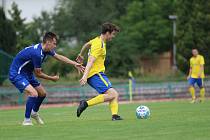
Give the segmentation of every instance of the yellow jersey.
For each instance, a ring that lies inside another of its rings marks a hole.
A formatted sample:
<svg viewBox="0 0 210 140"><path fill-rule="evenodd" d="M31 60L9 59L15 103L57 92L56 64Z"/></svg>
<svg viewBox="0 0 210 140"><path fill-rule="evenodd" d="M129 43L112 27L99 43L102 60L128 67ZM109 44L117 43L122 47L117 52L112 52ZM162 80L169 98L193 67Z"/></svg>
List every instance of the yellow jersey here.
<svg viewBox="0 0 210 140"><path fill-rule="evenodd" d="M88 77L88 78L100 72L104 72L105 70L104 61L105 63L106 51L106 43L102 41L103 40L99 37L97 37L93 39L88 42L91 46L89 50L89 55L90 55L96 58L96 59L93 64L89 72ZM88 60L89 62L89 59Z"/></svg>
<svg viewBox="0 0 210 140"><path fill-rule="evenodd" d="M201 65L204 65L205 64L204 59L205 58L201 55L197 55L196 57L191 57L190 62L190 66L192 70L191 77L194 78L199 78L198 75L200 74L201 70ZM202 78L206 77L204 75L204 70L202 70L201 77Z"/></svg>

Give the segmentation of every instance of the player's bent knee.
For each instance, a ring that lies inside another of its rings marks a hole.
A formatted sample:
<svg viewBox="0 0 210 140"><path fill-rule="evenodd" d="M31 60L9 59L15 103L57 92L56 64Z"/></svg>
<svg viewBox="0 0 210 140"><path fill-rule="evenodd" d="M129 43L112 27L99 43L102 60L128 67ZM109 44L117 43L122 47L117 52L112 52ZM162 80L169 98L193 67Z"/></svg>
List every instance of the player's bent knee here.
<svg viewBox="0 0 210 140"><path fill-rule="evenodd" d="M114 95L114 99L118 99L119 95L118 92L115 92Z"/></svg>
<svg viewBox="0 0 210 140"><path fill-rule="evenodd" d="M27 94L28 96L37 97L38 97L38 92L30 85L29 85L25 88L24 93Z"/></svg>
<svg viewBox="0 0 210 140"><path fill-rule="evenodd" d="M37 87L35 87L35 88L38 93L38 96L43 97L44 97L48 94L47 93L43 86L41 85Z"/></svg>
<svg viewBox="0 0 210 140"><path fill-rule="evenodd" d="M34 90L35 91L30 91L24 92L29 96L34 97L38 97L38 93Z"/></svg>
<svg viewBox="0 0 210 140"><path fill-rule="evenodd" d="M38 97L38 94L36 93L32 93L31 96L34 97Z"/></svg>
<svg viewBox="0 0 210 140"><path fill-rule="evenodd" d="M38 97L38 92L36 90L32 90L31 92L30 90L29 96L36 97Z"/></svg>
<svg viewBox="0 0 210 140"><path fill-rule="evenodd" d="M119 94L118 93L114 88L110 88L106 93L109 99L111 100L115 99L118 99Z"/></svg>
<svg viewBox="0 0 210 140"><path fill-rule="evenodd" d="M113 100L115 97L111 94L105 94L105 100L108 101Z"/></svg>
<svg viewBox="0 0 210 140"><path fill-rule="evenodd" d="M114 97L114 98L118 98L119 94L113 87L112 89L112 93Z"/></svg>
<svg viewBox="0 0 210 140"><path fill-rule="evenodd" d="M48 94L46 92L42 92L37 94L39 95L37 96L44 97Z"/></svg>

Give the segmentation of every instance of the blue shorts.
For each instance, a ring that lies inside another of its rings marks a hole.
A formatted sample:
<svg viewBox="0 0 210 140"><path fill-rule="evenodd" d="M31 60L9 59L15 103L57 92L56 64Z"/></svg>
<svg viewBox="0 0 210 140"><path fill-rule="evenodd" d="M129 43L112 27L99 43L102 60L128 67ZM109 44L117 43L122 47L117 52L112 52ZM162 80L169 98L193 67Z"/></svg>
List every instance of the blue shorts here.
<svg viewBox="0 0 210 140"><path fill-rule="evenodd" d="M96 91L100 94L101 94L105 93L108 89L112 88L112 86L109 80L106 75L102 72L101 72L97 74L96 74L91 77L87 79L88 84L95 89L96 89Z"/></svg>
<svg viewBox="0 0 210 140"><path fill-rule="evenodd" d="M194 86L196 82L196 84L201 88L203 87L203 79L201 78L190 78L188 81L188 82L190 86Z"/></svg>
<svg viewBox="0 0 210 140"><path fill-rule="evenodd" d="M33 74L18 74L18 75L14 77L10 77L10 80L13 85L15 85L16 89L17 88L22 94L23 92L28 85L30 84L34 87L36 87L40 85L40 83L35 77Z"/></svg>

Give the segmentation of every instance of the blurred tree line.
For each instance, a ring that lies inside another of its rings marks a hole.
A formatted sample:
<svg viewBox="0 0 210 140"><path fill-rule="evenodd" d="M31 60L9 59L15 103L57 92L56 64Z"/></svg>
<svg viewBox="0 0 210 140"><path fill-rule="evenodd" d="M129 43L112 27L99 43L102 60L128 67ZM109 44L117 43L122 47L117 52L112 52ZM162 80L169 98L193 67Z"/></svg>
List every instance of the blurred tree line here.
<svg viewBox="0 0 210 140"><path fill-rule="evenodd" d="M108 64L107 71L112 77L122 77L127 75L128 70L138 70L140 67L139 59L147 57L154 57L164 52L171 51L172 49L172 21L169 20L168 16L174 14L178 16L177 36L175 40L177 44L178 51L177 55L178 65L180 70L186 73L188 69L188 61L191 56L191 48L197 48L206 57L206 72L210 73L210 61L208 60L210 49L208 49L210 41L210 32L209 28L210 16L210 1L202 0L199 1L195 0L190 1L178 0L120 0L122 1L114 0L60 0L53 13L43 11L40 17L35 17L31 23L25 23L25 19L21 19L21 11L15 3L13 3L12 8L9 12L11 19L7 19L4 14L3 10L1 10L0 33L1 44L0 48L10 54L14 55L21 49L31 44L40 42L42 36L45 32L50 31L57 33L59 38L58 52L67 56L71 59L75 59L82 45L87 41L100 34L100 27L103 22L112 22L120 26L121 31L113 41L107 44L107 57L106 64ZM66 76L73 70L72 68L54 61L48 61L45 70L50 73L55 73L59 72L62 76Z"/></svg>

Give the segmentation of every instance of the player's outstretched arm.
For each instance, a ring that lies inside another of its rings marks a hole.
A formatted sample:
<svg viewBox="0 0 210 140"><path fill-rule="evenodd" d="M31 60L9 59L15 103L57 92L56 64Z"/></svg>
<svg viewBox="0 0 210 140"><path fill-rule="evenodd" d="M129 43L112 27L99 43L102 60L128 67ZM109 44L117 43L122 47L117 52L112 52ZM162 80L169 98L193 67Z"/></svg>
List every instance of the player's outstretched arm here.
<svg viewBox="0 0 210 140"><path fill-rule="evenodd" d="M64 56L59 54L55 54L54 57L56 60L69 64L74 66L78 71L83 73L85 68L85 67L80 64L76 62L71 60L68 58Z"/></svg>
<svg viewBox="0 0 210 140"><path fill-rule="evenodd" d="M83 63L85 52L87 52L87 51L91 46L92 45L88 42L85 44L84 44L81 50L76 59L77 62L81 64L83 64Z"/></svg>
<svg viewBox="0 0 210 140"><path fill-rule="evenodd" d="M41 71L41 68L35 68L34 71L35 75L40 78L53 81L56 82L58 79L59 81L59 76L60 75L50 76L46 74Z"/></svg>

